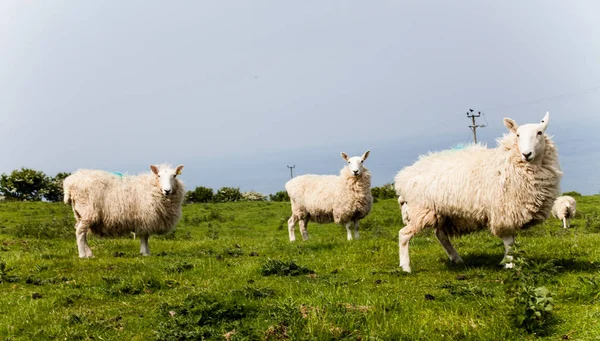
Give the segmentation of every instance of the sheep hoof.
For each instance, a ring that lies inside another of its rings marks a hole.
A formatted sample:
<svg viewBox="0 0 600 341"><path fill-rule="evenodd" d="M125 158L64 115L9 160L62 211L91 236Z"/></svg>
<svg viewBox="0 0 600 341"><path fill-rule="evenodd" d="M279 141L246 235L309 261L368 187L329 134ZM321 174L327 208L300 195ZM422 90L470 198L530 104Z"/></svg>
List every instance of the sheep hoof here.
<svg viewBox="0 0 600 341"><path fill-rule="evenodd" d="M411 273L411 269L409 265L401 265L403 271L409 273Z"/></svg>
<svg viewBox="0 0 600 341"><path fill-rule="evenodd" d="M464 264L464 262L462 258L460 257L459 257L455 259L451 259L451 262L455 264Z"/></svg>

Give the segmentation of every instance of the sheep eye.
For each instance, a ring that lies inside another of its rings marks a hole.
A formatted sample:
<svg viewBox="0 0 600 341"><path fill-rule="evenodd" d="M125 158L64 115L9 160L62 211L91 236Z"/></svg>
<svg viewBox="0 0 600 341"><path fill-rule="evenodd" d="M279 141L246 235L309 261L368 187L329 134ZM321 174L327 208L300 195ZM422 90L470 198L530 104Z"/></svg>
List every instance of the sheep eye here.
<svg viewBox="0 0 600 341"><path fill-rule="evenodd" d="M538 137L540 135L542 135L542 133L543 132L539 131L537 133Z"/></svg>
<svg viewBox="0 0 600 341"><path fill-rule="evenodd" d="M520 134L517 134L517 137L520 137Z"/></svg>
<svg viewBox="0 0 600 341"><path fill-rule="evenodd" d="M364 160L361 160L361 164L364 163Z"/></svg>

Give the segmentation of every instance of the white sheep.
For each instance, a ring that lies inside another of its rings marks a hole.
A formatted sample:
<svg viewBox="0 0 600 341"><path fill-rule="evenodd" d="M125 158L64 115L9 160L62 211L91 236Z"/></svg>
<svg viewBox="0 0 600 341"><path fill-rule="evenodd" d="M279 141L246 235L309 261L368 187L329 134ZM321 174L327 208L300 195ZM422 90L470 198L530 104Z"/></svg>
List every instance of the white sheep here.
<svg viewBox="0 0 600 341"><path fill-rule="evenodd" d="M152 172L134 176L122 175L103 171L82 169L75 172L64 180L64 202L71 205L74 213L76 222L75 226L78 249L80 258L88 258L93 256L87 241L88 231L100 236L120 236L127 235L132 232L140 237L140 254L149 256L148 239L151 234L163 234L172 230L181 217L181 208L185 192L184 185L177 177L183 169L183 165L173 168L168 165L149 166Z"/></svg>
<svg viewBox="0 0 600 341"><path fill-rule="evenodd" d="M423 156L414 164L401 170L395 177L395 188L398 195L402 195L410 205L410 218L407 225L399 231L399 251L400 265L404 271L411 272L408 245L411 238L425 227L433 227L437 238L452 262L461 264L462 260L450 242L449 236L456 236L487 228L496 236L502 238L505 248L505 267L509 268L513 266L508 254L514 242L514 236L517 230L545 220L549 215L554 201L560 192L559 185L562 174L555 144L545 133L550 118L548 112L540 123L518 126L514 120L505 117L504 123L510 132L499 139L497 148L491 149L479 144L469 145L462 149L447 150Z"/></svg>
<svg viewBox="0 0 600 341"><path fill-rule="evenodd" d="M563 227L566 228L570 227L570 220L575 217L576 209L576 203L575 199L569 196L561 196L556 199L552 208L552 215L563 222Z"/></svg>
<svg viewBox="0 0 600 341"><path fill-rule="evenodd" d="M408 204L404 198L404 197L400 195L398 199L398 202L401 210L402 216L402 220L405 225L407 225L410 218L409 217L409 211Z"/></svg>
<svg viewBox="0 0 600 341"><path fill-rule="evenodd" d="M328 223L333 222L345 225L347 232L347 240L353 240L351 226L354 225L354 238L359 239L359 220L365 217L370 212L373 200L370 189L371 181L371 174L364 166L364 162L370 154L368 150L360 157L350 157L345 153L341 153L342 158L347 161L347 165L341 169L339 176L333 175L304 175L296 177L286 183L285 188L290 197L292 214L288 221L289 237L291 241L295 241L295 226L298 221L303 240L308 240L307 224L309 220L319 223Z"/></svg>

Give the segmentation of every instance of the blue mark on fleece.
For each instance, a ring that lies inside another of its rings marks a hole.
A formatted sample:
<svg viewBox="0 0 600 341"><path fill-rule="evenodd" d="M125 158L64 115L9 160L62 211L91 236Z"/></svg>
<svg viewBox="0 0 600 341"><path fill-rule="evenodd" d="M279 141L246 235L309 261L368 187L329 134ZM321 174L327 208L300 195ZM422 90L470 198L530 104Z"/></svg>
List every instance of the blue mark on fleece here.
<svg viewBox="0 0 600 341"><path fill-rule="evenodd" d="M459 150L464 149L468 146L462 143L461 143L456 145L452 147L451 146L451 150Z"/></svg>
<svg viewBox="0 0 600 341"><path fill-rule="evenodd" d="M111 172L111 174L116 175L120 177L123 177L123 174L119 172Z"/></svg>

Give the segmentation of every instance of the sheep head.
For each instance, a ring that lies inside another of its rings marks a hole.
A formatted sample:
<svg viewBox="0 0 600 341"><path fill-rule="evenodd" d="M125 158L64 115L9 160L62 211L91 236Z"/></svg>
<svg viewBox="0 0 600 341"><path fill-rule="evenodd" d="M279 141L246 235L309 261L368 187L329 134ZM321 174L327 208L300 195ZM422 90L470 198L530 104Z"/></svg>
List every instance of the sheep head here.
<svg viewBox="0 0 600 341"><path fill-rule="evenodd" d="M510 132L516 135L517 139L517 147L523 161L530 162L534 162L538 156L540 156L544 154L546 146L546 139L544 134L549 122L549 113L548 111L540 123L525 124L520 126L513 120L509 118L504 118L504 124Z"/></svg>
<svg viewBox="0 0 600 341"><path fill-rule="evenodd" d="M344 160L347 161L349 170L351 175L356 176L360 176L362 173L364 169L364 162L367 158L369 155L370 151L366 151L363 155L359 157L360 156L348 157L347 153L342 152L341 155Z"/></svg>
<svg viewBox="0 0 600 341"><path fill-rule="evenodd" d="M176 179L177 175L180 175L182 170L184 166L180 165L174 168L168 165L151 165L150 168L152 172L157 176L158 180L162 193L166 196L172 193L176 185Z"/></svg>

